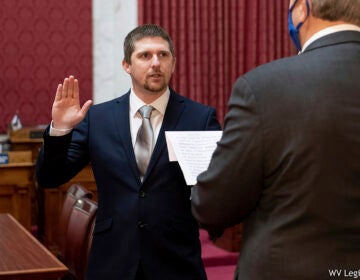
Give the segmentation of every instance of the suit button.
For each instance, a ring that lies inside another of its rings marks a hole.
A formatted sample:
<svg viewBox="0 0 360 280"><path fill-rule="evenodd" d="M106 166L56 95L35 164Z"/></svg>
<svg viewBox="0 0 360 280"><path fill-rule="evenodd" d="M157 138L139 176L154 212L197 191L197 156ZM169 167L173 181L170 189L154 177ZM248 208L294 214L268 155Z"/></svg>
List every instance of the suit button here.
<svg viewBox="0 0 360 280"><path fill-rule="evenodd" d="M147 225L142 221L138 221L138 227L141 229L145 227Z"/></svg>
<svg viewBox="0 0 360 280"><path fill-rule="evenodd" d="M139 197L144 198L146 196L146 192L142 190L140 190L139 195Z"/></svg>

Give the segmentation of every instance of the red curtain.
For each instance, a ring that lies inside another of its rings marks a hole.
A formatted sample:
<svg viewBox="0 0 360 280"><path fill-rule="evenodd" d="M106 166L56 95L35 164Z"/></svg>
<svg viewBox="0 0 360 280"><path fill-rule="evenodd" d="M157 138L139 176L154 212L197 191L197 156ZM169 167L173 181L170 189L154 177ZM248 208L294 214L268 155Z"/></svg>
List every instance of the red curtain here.
<svg viewBox="0 0 360 280"><path fill-rule="evenodd" d="M149 23L155 23L160 25L168 31L174 42L177 61L177 65L172 81L172 87L181 94L203 103L217 108L219 120L222 121L227 109L227 104L232 85L237 77L257 66L275 59L291 55L294 52L287 33L287 19L288 1L280 0L269 0L265 1L259 0L180 0L176 1L160 0L138 0L138 24Z"/></svg>

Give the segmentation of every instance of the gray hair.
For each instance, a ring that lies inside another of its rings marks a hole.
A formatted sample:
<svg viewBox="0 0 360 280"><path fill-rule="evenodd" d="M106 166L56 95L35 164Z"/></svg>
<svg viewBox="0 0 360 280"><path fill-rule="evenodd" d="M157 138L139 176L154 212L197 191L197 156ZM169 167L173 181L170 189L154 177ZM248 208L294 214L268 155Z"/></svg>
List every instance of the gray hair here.
<svg viewBox="0 0 360 280"><path fill-rule="evenodd" d="M312 0L312 13L314 17L330 21L342 21L360 26L360 0Z"/></svg>

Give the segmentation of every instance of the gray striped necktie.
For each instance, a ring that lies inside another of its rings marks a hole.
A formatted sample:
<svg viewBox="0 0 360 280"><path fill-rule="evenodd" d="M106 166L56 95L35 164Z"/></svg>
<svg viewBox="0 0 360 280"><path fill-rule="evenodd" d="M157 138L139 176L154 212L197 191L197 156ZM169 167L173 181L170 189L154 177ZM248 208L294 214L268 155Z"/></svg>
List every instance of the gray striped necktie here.
<svg viewBox="0 0 360 280"><path fill-rule="evenodd" d="M154 137L152 127L150 121L151 114L154 108L152 106L144 105L138 110L142 118L142 123L138 131L134 149L135 155L137 162L138 168L140 172L141 180L144 176L149 163L154 143Z"/></svg>

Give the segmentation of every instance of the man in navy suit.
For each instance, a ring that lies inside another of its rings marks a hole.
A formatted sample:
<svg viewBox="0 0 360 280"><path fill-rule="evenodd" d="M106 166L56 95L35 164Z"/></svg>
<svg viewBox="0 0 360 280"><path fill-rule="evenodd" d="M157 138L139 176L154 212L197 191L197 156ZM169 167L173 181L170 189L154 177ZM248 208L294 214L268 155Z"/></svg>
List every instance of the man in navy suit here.
<svg viewBox="0 0 360 280"><path fill-rule="evenodd" d="M225 119L223 136L218 144L208 169L198 177L198 184L192 188L193 213L200 223L210 226L229 226L243 222L243 240L235 279L248 280L283 280L346 279L359 277L360 264L360 0L290 0L289 27L292 38L299 51L299 55L275 61L257 68L240 77L234 85L229 103L229 111Z"/></svg>
<svg viewBox="0 0 360 280"><path fill-rule="evenodd" d="M206 279L201 254L198 225L191 213L190 188L186 184L178 163L169 162L164 132L170 130L188 131L211 130L220 130L215 109L192 101L174 92L168 85L175 66L175 58L173 45L169 36L162 28L156 25L144 25L136 28L127 35L124 44L124 53L123 68L132 78L132 89L126 94L113 100L93 106L90 100L80 107L78 82L72 75L58 86L52 110L52 122L44 134L44 144L37 161L37 179L40 186L47 188L56 187L66 182L91 162L98 190L98 207L86 279L93 280L132 280L137 279L162 280L195 280ZM151 158L146 171L142 174L137 165L134 151L137 135L142 119L138 111L144 105L149 105L153 107L150 120L155 141Z"/></svg>

